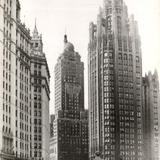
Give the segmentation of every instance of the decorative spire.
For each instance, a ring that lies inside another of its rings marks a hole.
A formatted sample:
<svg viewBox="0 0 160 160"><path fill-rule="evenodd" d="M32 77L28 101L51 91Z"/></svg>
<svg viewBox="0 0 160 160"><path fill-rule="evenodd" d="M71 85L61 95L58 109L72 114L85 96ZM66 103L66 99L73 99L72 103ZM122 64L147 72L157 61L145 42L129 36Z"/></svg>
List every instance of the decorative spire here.
<svg viewBox="0 0 160 160"><path fill-rule="evenodd" d="M156 68L154 71L155 78L156 77L158 80L158 72Z"/></svg>
<svg viewBox="0 0 160 160"><path fill-rule="evenodd" d="M64 36L64 43L67 43L68 42L66 33Z"/></svg>
<svg viewBox="0 0 160 160"><path fill-rule="evenodd" d="M64 36L64 51L65 51L69 52L67 51L74 52L74 45L72 43L68 42L66 33Z"/></svg>
<svg viewBox="0 0 160 160"><path fill-rule="evenodd" d="M35 27L33 33L34 38L36 36L38 36L38 33L36 20L35 18Z"/></svg>

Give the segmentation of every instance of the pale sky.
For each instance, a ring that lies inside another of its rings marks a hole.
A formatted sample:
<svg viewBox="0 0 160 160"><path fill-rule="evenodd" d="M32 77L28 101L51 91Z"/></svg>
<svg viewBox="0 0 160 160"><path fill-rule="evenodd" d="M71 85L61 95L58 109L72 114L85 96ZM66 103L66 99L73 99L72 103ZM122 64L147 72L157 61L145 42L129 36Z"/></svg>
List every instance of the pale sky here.
<svg viewBox="0 0 160 160"><path fill-rule="evenodd" d="M48 62L51 75L51 80L50 85L51 93L50 110L52 114L54 110L54 67L57 61L58 56L62 53L63 49L63 37L66 29L67 30L68 40L73 43L77 52L79 52L82 57L82 60L85 64L85 108L89 107L88 106L87 99L88 99L87 94L87 81L87 55L88 53L87 48L89 40L89 23L92 21L96 22L96 17L98 13L98 7L103 5L103 0L39 0L20 0L21 6L21 16L22 22L25 22L26 26L32 30L34 29L35 19L36 17L37 21L37 27L39 32L43 34L44 51L46 55ZM142 45L143 67L143 74L149 70L154 71L155 67L157 69L160 77L160 0L125 0L128 7L129 14L134 14L135 18L138 22Z"/></svg>

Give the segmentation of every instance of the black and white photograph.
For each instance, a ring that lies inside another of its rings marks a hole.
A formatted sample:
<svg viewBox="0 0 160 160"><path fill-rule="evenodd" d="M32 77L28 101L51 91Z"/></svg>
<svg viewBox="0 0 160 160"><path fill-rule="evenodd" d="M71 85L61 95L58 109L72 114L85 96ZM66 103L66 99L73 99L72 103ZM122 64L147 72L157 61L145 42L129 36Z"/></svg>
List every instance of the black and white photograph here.
<svg viewBox="0 0 160 160"><path fill-rule="evenodd" d="M0 0L0 160L160 160L160 55L160 0L43 0Z"/></svg>

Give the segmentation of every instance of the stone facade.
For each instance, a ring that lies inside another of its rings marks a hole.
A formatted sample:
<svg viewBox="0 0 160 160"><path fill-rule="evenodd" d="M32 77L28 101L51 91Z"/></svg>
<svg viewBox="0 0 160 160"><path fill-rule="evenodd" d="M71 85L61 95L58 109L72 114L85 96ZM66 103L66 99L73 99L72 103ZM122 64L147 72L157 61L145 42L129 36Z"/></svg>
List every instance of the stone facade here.
<svg viewBox="0 0 160 160"><path fill-rule="evenodd" d="M22 159L30 159L33 153L32 148L33 144L31 139L34 138L34 134L32 130L34 118L33 109L32 89L33 90L31 83L31 74L33 59L36 61L31 54L31 45L34 38L30 36L30 31L25 25L21 23L20 16L20 12L21 8L19 0L1 0L0 3L0 80L0 121L3 123L0 123L0 160ZM45 57L42 62L42 75L44 76L42 81L43 84L41 97L45 104L41 105L47 108L43 112L42 117L42 122L43 126L48 125L49 123L46 117L49 117L49 98L49 91L47 91L47 97L46 95L45 86L49 89L48 82L44 80L48 75L48 68ZM44 141L49 142L49 125L47 130L43 128L44 136L42 139ZM49 147L48 144L42 145L42 149ZM49 153L44 156L45 160ZM46 154L45 150L42 155Z"/></svg>
<svg viewBox="0 0 160 160"><path fill-rule="evenodd" d="M20 4L18 0L2 0L0 3L0 12L1 20L0 24L1 28L0 30L2 39L0 42L1 69L0 70L1 80L0 93L1 91L0 98L0 108L2 112L0 112L2 118L0 126L0 159L13 159L16 157L23 159L30 158L30 145L31 143L30 138L31 134L30 127L31 126L30 121L31 116L30 113L31 109L30 102L30 41L31 39L29 31L25 26L25 25L21 23L20 18Z"/></svg>
<svg viewBox="0 0 160 160"><path fill-rule="evenodd" d="M50 75L48 66L46 58L43 49L42 37L38 32L36 25L35 27L31 41L31 87L32 93L31 97L32 101L32 130L32 141L32 149L33 147L32 153L32 157L33 157L38 160L40 159L49 160L49 137L50 133L49 120L49 111L50 91Z"/></svg>
<svg viewBox="0 0 160 160"><path fill-rule="evenodd" d="M124 0L104 0L104 6L101 8L97 17L97 24L91 23L89 31L90 35L88 59L88 66L89 94L88 98L89 102L89 151L90 159L94 159L96 152L100 153L100 158L107 160L117 160L121 159L132 160L142 160L142 65L141 48L140 37L138 31L137 23L134 19L134 17L128 18L127 7L123 1Z"/></svg>
<svg viewBox="0 0 160 160"><path fill-rule="evenodd" d="M159 84L158 75L156 71L155 72L153 75L150 71L143 79L143 119L144 137L144 159L147 160L158 160L159 158L159 149L160 149L159 145L160 129L159 130L160 122L160 115L159 110L160 112L160 107L159 98L160 100L159 91Z"/></svg>

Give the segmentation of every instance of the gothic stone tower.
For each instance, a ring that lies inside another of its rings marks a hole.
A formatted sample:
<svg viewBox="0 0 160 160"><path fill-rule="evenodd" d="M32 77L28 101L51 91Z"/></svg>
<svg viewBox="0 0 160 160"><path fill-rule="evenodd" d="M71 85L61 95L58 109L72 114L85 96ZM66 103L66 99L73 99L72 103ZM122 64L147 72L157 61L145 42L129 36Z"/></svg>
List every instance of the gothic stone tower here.
<svg viewBox="0 0 160 160"><path fill-rule="evenodd" d="M123 1L124 0L104 0L104 6L101 8L97 17L97 24L91 23L89 30L90 35L88 59L89 99L89 149L90 159L93 159L96 153L100 154L101 158L107 160L117 160L121 159L132 160L142 160L142 86L142 68L141 47L137 24L133 16L128 19L127 7Z"/></svg>

